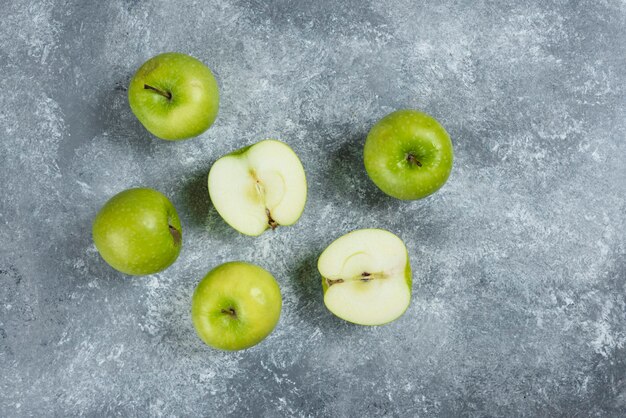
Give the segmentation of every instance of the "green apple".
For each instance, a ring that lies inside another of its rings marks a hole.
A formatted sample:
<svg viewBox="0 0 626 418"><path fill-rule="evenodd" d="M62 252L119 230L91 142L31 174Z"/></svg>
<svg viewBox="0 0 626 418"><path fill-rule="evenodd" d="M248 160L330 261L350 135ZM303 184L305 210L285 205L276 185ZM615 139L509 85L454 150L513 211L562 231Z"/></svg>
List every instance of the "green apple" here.
<svg viewBox="0 0 626 418"><path fill-rule="evenodd" d="M361 229L346 234L331 243L323 252L318 261L318 269L322 277L322 284L325 305L333 314L347 321L362 325L380 325L393 321L402 315L410 305L412 280L411 271L407 249L400 238L388 231L380 229Z"/></svg>
<svg viewBox="0 0 626 418"><path fill-rule="evenodd" d="M170 266L178 257L182 244L182 230L180 221L175 208L166 196L155 190L144 188L136 188L123 191L110 199L99 211L93 223L92 233L95 246L104 260L116 270L132 275L145 275L158 272Z"/></svg>
<svg viewBox="0 0 626 418"><path fill-rule="evenodd" d="M371 129L367 137L364 149L364 162L367 173L374 183L385 193L398 199L409 200L419 199L428 196L441 188L448 178L453 164L453 147L448 133L434 118L424 113L413 110L399 110L384 117Z"/></svg>
<svg viewBox="0 0 626 418"><path fill-rule="evenodd" d="M269 228L274 229L279 226L293 225L300 217L305 207L307 192L307 186L305 174L301 161L291 148L284 143L276 140L267 139L222 157L213 164L208 176L208 188L211 200L217 211L228 224L241 233L252 236L258 236Z"/></svg>
<svg viewBox="0 0 626 418"><path fill-rule="evenodd" d="M178 140L198 136L209 128L217 117L219 98L218 85L210 69L197 59L181 53L163 53L148 60L139 68L131 81L128 91L129 104L133 112L146 129L159 138L169 140Z"/></svg>
<svg viewBox="0 0 626 418"><path fill-rule="evenodd" d="M208 345L223 350L240 350L256 345L270 334L279 320L282 304L280 289L274 277L264 269L258 266L244 262L227 262L211 270L196 287L192 301L192 321L199 337Z"/></svg>

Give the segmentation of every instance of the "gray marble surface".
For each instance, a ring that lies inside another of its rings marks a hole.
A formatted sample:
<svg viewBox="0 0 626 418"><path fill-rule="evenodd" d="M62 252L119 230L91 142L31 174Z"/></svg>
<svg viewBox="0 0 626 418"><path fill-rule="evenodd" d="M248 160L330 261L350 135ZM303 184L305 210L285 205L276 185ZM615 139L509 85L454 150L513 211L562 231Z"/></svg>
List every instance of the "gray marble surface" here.
<svg viewBox="0 0 626 418"><path fill-rule="evenodd" d="M0 183L0 416L231 416L235 417L620 416L626 415L626 242L625 238L626 150L626 3L622 1L312 1L158 1L8 0L0 1ZM325 310L316 265L317 256L336 236L361 227L384 227L406 240L414 272L414 292L408 313L388 326L369 328L344 323ZM254 238L242 236L221 221L207 198L206 175L213 161L225 153L269 136L285 140L301 155L309 181L309 200L299 224ZM284 298L282 317L274 333L261 344L244 352L222 353L204 346L194 333L189 314L192 290L205 273L219 263L240 259L260 264L277 276ZM457 156L450 180L440 192L422 201L402 202L385 196L367 179L361 156L365 135L376 120L394 109L419 108L437 117L451 134ZM125 89L135 69L148 58L163 51L181 51L198 57L214 70L222 92L221 108L215 126L198 138L176 144L156 139L145 131L129 110ZM171 198L181 215L185 235L184 248L177 262L163 273L141 278L129 278L112 270L99 257L90 238L90 224L97 210L113 194L135 185L156 188Z"/></svg>

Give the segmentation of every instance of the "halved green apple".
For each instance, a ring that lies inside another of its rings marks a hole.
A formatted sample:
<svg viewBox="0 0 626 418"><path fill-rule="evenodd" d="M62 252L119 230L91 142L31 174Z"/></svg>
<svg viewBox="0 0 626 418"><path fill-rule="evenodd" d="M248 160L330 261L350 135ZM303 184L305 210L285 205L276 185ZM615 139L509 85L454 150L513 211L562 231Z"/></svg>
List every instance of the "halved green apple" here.
<svg viewBox="0 0 626 418"><path fill-rule="evenodd" d="M269 228L274 229L279 226L293 225L300 217L305 207L307 192L307 183L302 163L293 150L286 144L277 140L267 139L229 154L216 161L208 174L208 187L211 200L221 217L236 230L246 235L257 236Z"/></svg>
<svg viewBox="0 0 626 418"><path fill-rule="evenodd" d="M378 229L361 229L346 234L331 243L323 252L318 261L318 269L321 274L325 305L335 315L347 321L362 325L380 325L393 321L402 315L410 305L412 279L408 253L405 245L401 239L389 231Z"/></svg>

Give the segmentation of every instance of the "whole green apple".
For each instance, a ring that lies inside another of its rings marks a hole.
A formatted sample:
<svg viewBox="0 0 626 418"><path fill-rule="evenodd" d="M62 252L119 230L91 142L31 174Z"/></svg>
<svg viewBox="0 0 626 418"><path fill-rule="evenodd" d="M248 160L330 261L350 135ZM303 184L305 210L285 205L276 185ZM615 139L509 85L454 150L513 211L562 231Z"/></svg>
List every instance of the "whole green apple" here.
<svg viewBox="0 0 626 418"><path fill-rule="evenodd" d="M182 230L180 220L174 207L167 197L155 190L144 188L136 188L123 191L110 199L99 211L93 223L92 232L94 243L102 258L110 265L117 270L130 275L145 275L158 272L170 266L178 257L182 244Z"/></svg>
<svg viewBox="0 0 626 418"><path fill-rule="evenodd" d="M212 125L218 113L219 99L218 85L210 69L197 59L181 53L163 53L148 60L139 68L131 81L128 91L129 104L133 112L146 129L159 138L169 140L180 140L200 135Z"/></svg>
<svg viewBox="0 0 626 418"><path fill-rule="evenodd" d="M370 178L383 192L398 199L411 200L423 198L437 191L447 181L453 165L453 147L448 133L434 118L424 113L413 110L399 110L384 117L371 129L367 137L364 149L364 161L366 170Z"/></svg>
<svg viewBox="0 0 626 418"><path fill-rule="evenodd" d="M282 304L280 289L274 277L261 267L243 262L229 262L212 269L197 286L192 299L192 321L199 336L207 345L224 350L240 350L256 345L270 334L279 320Z"/></svg>

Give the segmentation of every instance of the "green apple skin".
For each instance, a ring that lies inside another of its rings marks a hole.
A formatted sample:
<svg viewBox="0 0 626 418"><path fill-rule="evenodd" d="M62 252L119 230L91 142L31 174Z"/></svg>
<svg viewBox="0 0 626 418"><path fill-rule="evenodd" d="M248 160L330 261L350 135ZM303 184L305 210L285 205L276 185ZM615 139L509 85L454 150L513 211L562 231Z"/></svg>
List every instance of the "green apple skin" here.
<svg viewBox="0 0 626 418"><path fill-rule="evenodd" d="M192 320L198 336L208 345L218 349L232 351L246 349L259 343L271 333L279 320L282 304L282 299L279 287L273 276L263 268L246 262L227 262L211 270L196 287L192 301Z"/></svg>
<svg viewBox="0 0 626 418"><path fill-rule="evenodd" d="M95 245L103 259L116 270L131 275L148 275L164 270L176 260L182 247L182 230L180 221L175 208L168 198L156 190L145 188L135 188L126 190L114 196L100 209L93 223L92 234Z"/></svg>
<svg viewBox="0 0 626 418"><path fill-rule="evenodd" d="M400 110L389 114L376 123L368 134L364 149L364 162L367 173L374 183L385 193L393 197L404 200L421 199L435 192L442 187L449 177L453 164L453 147L448 133L434 118L425 113L413 110Z"/></svg>
<svg viewBox="0 0 626 418"><path fill-rule="evenodd" d="M181 53L169 53L159 54L145 62L137 71L131 81L128 91L128 98L132 111L147 130L157 137L167 140L179 140L198 136L212 125L217 116L219 104L219 92L217 83L210 69L197 59Z"/></svg>

